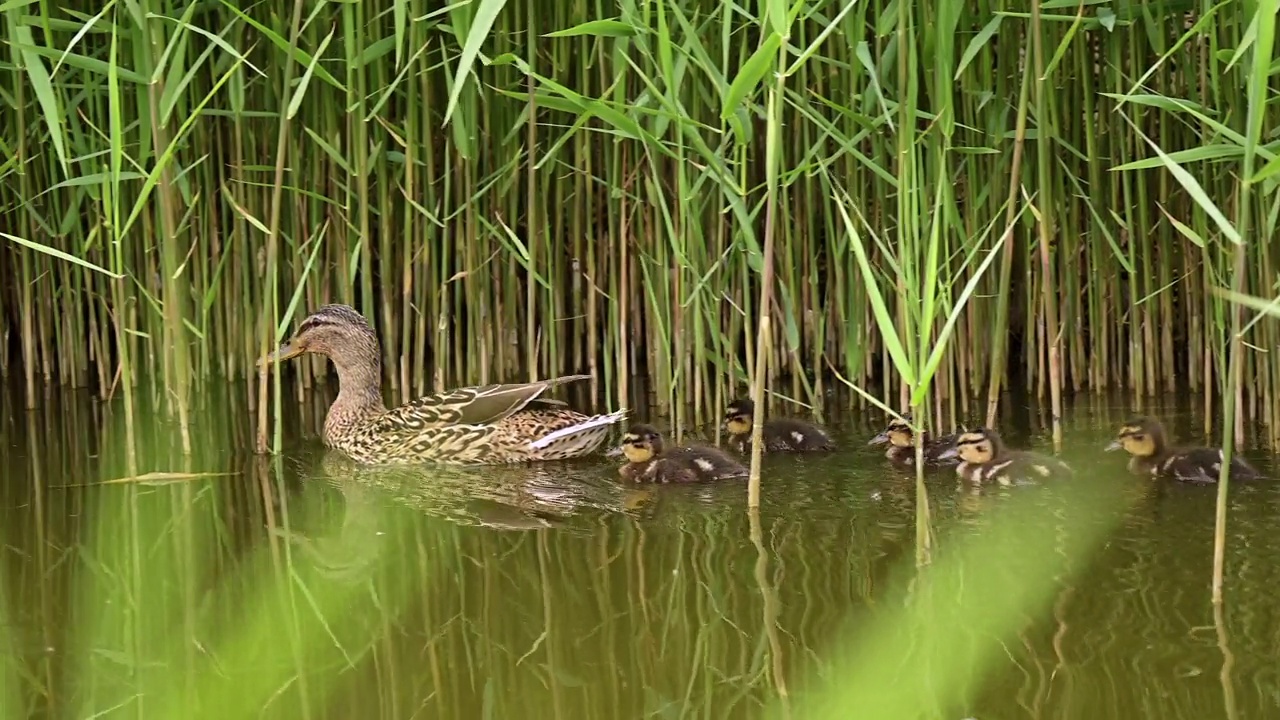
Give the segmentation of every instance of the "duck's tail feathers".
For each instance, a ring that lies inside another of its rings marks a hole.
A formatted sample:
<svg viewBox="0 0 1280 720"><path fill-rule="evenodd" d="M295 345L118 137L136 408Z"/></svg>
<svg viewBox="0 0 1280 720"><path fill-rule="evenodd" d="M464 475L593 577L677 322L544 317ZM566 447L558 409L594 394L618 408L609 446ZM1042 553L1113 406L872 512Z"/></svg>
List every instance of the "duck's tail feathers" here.
<svg viewBox="0 0 1280 720"><path fill-rule="evenodd" d="M629 411L625 408L614 412L590 417L578 423L553 431L534 441L530 442L529 449L545 457L551 455L558 457L577 457L595 452L607 435L609 427L625 419ZM547 449L551 452L541 452Z"/></svg>

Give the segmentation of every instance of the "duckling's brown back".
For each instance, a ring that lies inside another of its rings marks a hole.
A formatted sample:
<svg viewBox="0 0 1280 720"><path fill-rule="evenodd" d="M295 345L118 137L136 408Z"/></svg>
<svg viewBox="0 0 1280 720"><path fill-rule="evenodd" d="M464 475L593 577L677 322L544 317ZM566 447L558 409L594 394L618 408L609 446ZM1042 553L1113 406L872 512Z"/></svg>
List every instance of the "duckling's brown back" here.
<svg viewBox="0 0 1280 720"><path fill-rule="evenodd" d="M1203 447L1180 448L1165 458L1155 469L1155 473L1184 482L1213 484L1218 482L1224 454L1221 449ZM1229 479L1233 481L1258 479L1262 475L1246 461L1233 453L1230 465Z"/></svg>
<svg viewBox="0 0 1280 720"><path fill-rule="evenodd" d="M677 463L695 472L700 479L709 480L742 477L748 475L748 470L737 460L718 448L705 445L689 445L670 449L664 455L664 459Z"/></svg>

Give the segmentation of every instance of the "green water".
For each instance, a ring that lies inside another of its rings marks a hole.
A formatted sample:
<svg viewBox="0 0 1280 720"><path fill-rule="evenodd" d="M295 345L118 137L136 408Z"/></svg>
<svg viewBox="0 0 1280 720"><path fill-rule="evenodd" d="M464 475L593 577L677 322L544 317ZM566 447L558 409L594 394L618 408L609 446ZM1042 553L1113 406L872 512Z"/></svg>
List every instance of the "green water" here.
<svg viewBox="0 0 1280 720"><path fill-rule="evenodd" d="M1217 618L1209 601L1215 488L1152 485L1126 476L1122 458L1099 451L1131 409L1122 402L1079 400L1066 416L1064 456L1080 473L1072 485L967 490L946 473L928 477L939 573L932 586L915 577L915 479L887 468L879 449L864 445L883 423L878 414L831 419L843 450L830 456L768 459L759 522L752 523L742 482L692 487L624 488L611 461L591 461L470 473L360 470L317 447L324 402L289 407L288 454L268 460L249 453L253 423L246 410L230 400L205 400L195 414L197 448L184 459L175 432L141 409L130 444L123 417L82 394L45 395L29 413L9 393L0 418L0 537L4 542L0 702L8 717L589 718L705 718L808 717L805 704L847 689L914 698L921 718L1280 718L1280 483L1235 487L1231 493L1226 605ZM957 547L992 536L1004 510L1031 522L1030 534L962 558ZM1013 447L1049 447L1035 411L1003 429ZM1201 416L1170 401L1154 403L1178 438L1193 438ZM163 484L82 485L155 471L222 474ZM1046 595L1010 611L997 601L1032 582L1045 582ZM931 623L898 622L904 609L925 605ZM1248 453L1265 472L1275 472L1266 454ZM832 717L877 717L848 706ZM1006 589L975 605L989 582Z"/></svg>

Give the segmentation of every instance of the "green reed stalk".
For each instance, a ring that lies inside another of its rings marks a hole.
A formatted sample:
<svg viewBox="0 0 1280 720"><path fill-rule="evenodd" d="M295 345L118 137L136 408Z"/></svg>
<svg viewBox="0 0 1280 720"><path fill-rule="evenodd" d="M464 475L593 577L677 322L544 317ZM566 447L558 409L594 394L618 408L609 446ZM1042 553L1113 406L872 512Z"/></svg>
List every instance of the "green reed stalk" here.
<svg viewBox="0 0 1280 720"><path fill-rule="evenodd" d="M282 196L290 126L295 94L305 93L305 86L294 89L292 85L294 62L292 58L286 58L280 93L282 103L289 111L280 113L278 120L277 142L269 221L267 229L266 268L263 296L266 301L265 316L260 321L261 328L259 350L260 357L271 351L280 340L276 332L276 323L280 315L278 304L278 292L279 238L283 200ZM267 384L268 368L262 365L259 369L258 402L258 422L255 448L259 454L267 452ZM278 363L272 363L270 372L274 375L273 412L276 422L276 431L273 445L277 453L281 445L281 390ZM303 0L295 0L289 34L289 55L297 48L301 27Z"/></svg>
<svg viewBox="0 0 1280 720"><path fill-rule="evenodd" d="M1246 273L1247 241L1250 237L1255 160L1261 140L1269 89L1277 10L1280 4L1277 0L1260 0L1256 7L1254 19L1257 30L1251 51L1251 68L1246 77L1248 98L1239 193L1237 201L1236 226L1238 237L1231 249L1233 263L1231 291L1237 296L1243 292ZM1227 508L1231 458L1243 439L1243 418L1238 405L1238 397L1242 390L1243 341L1241 332L1243 307L1236 305L1231 311L1228 374L1223 388L1224 408L1222 423L1223 458L1219 472L1215 522L1212 586L1212 600L1215 605L1223 602Z"/></svg>
<svg viewBox="0 0 1280 720"><path fill-rule="evenodd" d="M179 284L180 269L176 244L179 234L177 206L180 201L174 182L172 164L168 159L173 141L169 133L168 118L161 116L165 85L161 77L166 70L163 59L168 56L172 46L165 48L163 29L159 20L151 19L151 3L147 0L139 2L139 17L144 18L142 27L137 28L138 54L142 71L151 75L146 95L139 98L145 105L156 163L161 166L156 192L159 205L159 219L162 283L163 287L164 345L170 351L165 354L166 400L176 403L183 452L191 452L190 430L188 424L190 389L189 349L184 321L186 316L185 297L190 292L186 280ZM175 44L183 34L178 31L170 40ZM182 66L177 62L173 70L180 71Z"/></svg>
<svg viewBox="0 0 1280 720"><path fill-rule="evenodd" d="M126 273L122 232L123 215L122 184L126 120L124 114L119 80L118 51L118 32L113 25L110 45L107 75L108 93L108 129L110 141L110 150L108 158L108 176L103 185L103 211L107 216L110 227L108 250L111 268L116 276L110 282L112 304L115 309L113 326L118 362L116 376L120 381L127 447L132 447L135 429L133 347L132 337L128 332L128 319L123 312L132 293L125 279Z"/></svg>
<svg viewBox="0 0 1280 720"><path fill-rule="evenodd" d="M1037 114L1037 165L1039 185L1037 203L1040 209L1037 225L1039 229L1039 251L1046 340L1048 347L1049 380L1052 412L1052 430L1054 449L1060 452L1062 443L1061 415L1062 411L1062 384L1060 362L1060 333L1054 266L1051 259L1051 246L1055 237L1053 181L1050 135L1054 126L1052 101L1045 92L1046 72L1043 50L1045 29L1041 25L1041 0L1032 0L1031 21L1032 48L1035 77L1033 91Z"/></svg>
<svg viewBox="0 0 1280 720"><path fill-rule="evenodd" d="M767 39L755 52L733 84L740 88L748 82L753 87L775 59L771 54L776 52L777 71L773 85L767 92L765 153L766 157L766 186L763 267L761 271L756 344L756 363L752 380L752 397L756 400L752 429L752 443L748 493L748 508L758 508L760 503L760 474L763 449L763 425L766 402L764 397L765 381L768 371L772 335L771 320L774 277L774 256L775 218L780 167L781 115L786 73L782 69L787 59L786 48L789 33L786 3L782 0L772 0L767 4L761 4L761 10L766 16L758 19L762 30L767 29ZM736 108L727 107L723 117ZM746 74L749 68L755 77Z"/></svg>
<svg viewBox="0 0 1280 720"><path fill-rule="evenodd" d="M1008 321L1014 247L1013 237L1016 227L1014 219L1017 212L1020 183L1020 173L1024 149L1031 80L1031 74L1024 66L1018 102L1008 186L1004 233L1002 238L1003 250L997 289L996 313L991 336L992 351L990 356L989 379L985 423L989 426L995 426L1001 387L1006 373L1005 369L1008 335L1003 329L1007 327Z"/></svg>

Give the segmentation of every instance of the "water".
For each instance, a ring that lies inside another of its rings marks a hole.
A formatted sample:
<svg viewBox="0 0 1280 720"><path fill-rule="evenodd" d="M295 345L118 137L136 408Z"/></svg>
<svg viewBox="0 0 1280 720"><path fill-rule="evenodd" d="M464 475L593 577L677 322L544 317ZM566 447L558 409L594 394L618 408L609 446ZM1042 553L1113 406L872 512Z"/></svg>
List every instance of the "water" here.
<svg viewBox="0 0 1280 720"><path fill-rule="evenodd" d="M1125 475L1123 458L1099 451L1131 410L1122 403L1083 399L1068 412L1064 456L1081 475L1074 485L969 490L944 473L928 478L937 543L933 579L916 580L914 479L887 468L879 449L864 446L882 424L879 414L832 419L843 450L827 457L769 458L758 524L748 515L743 483L638 489L618 483L615 463L602 460L475 472L367 471L320 449L314 435L325 404L290 407L288 454L269 460L248 453L253 422L234 402L208 399L195 411L197 449L189 459L177 452L176 433L140 413L131 468L122 417L80 393L53 393L29 414L8 397L0 421L0 536L4 541L0 700L9 717L592 718L821 716L805 709L845 687L862 709L832 716L970 718L1280 718L1279 483L1262 483L1231 490L1226 604L1217 617L1209 600L1215 488L1151 485ZM1005 432L1014 447L1049 447L1037 414L1024 412ZM1178 438L1193 438L1199 415L1170 401L1154 404ZM166 483L89 484L158 471L197 476ZM1029 532L1001 541L1001 518L1030 523ZM1276 474L1266 454L1248 453L1263 470ZM1032 586L1045 588L1042 597L1017 596ZM990 544L965 555L969 542Z"/></svg>

